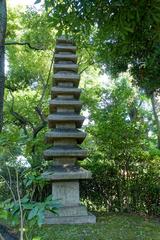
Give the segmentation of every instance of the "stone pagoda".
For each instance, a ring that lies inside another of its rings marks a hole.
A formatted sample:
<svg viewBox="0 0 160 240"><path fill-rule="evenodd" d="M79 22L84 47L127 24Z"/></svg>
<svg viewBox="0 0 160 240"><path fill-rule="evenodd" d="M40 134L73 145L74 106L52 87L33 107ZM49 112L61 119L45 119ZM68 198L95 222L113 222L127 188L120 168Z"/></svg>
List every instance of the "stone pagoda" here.
<svg viewBox="0 0 160 240"><path fill-rule="evenodd" d="M82 126L85 117L80 115L80 111L83 103L79 100L81 91L78 87L80 79L78 72L77 58L76 53L76 47L73 41L62 38L58 38L56 43L54 61L54 65L53 86L51 90L51 99L49 106L50 113L48 117L48 125L50 130L46 135L46 142L51 146L44 153L45 160L49 161L53 161L51 168L43 174L44 178L52 182L52 191L53 199L58 199L61 205L60 209L58 211L58 215L48 213L45 220L46 224L69 224L92 223L96 222L95 216L87 212L86 206L81 205L79 194L79 179L87 179L91 178L91 172L84 169L78 165L78 161L84 159L88 152L79 146L83 141L87 135L83 131L79 130Z"/></svg>

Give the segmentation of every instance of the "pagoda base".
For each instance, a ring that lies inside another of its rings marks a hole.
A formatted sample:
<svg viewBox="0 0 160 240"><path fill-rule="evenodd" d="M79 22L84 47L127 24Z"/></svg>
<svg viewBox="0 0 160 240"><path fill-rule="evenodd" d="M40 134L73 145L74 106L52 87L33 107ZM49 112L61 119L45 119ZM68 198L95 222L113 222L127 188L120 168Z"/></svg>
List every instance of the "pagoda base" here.
<svg viewBox="0 0 160 240"><path fill-rule="evenodd" d="M50 212L46 213L45 222L45 224L88 224L92 224L96 223L96 217L92 214L87 212L87 210L85 206L80 205L80 206L67 207L63 207L58 210L58 215L51 213Z"/></svg>
<svg viewBox="0 0 160 240"><path fill-rule="evenodd" d="M57 210L57 214L54 214L50 212L46 212L45 220L45 224L75 224L92 223L96 223L96 217L90 213L88 213L87 208L84 206L80 204L79 187L79 181L80 179L84 179L91 178L91 172L79 167L80 166L54 166L53 168L43 174L43 177L48 180L52 181L52 193L53 199L58 201L57 202L61 205L60 206Z"/></svg>

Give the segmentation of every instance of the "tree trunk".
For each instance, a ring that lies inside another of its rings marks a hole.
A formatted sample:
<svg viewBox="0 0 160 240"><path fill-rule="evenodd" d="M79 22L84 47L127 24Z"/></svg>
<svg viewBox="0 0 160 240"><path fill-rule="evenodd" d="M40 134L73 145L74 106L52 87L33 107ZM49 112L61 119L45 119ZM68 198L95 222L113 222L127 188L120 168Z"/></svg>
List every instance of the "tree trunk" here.
<svg viewBox="0 0 160 240"><path fill-rule="evenodd" d="M0 132L2 131L3 121L3 111L4 95L5 77L5 45L4 47L5 39L6 30L7 20L7 15L6 4L6 0L0 0Z"/></svg>
<svg viewBox="0 0 160 240"><path fill-rule="evenodd" d="M156 106L156 102L154 92L153 92L151 96L151 102L154 116L156 125L157 127L157 146L159 150L160 148L160 121L157 113Z"/></svg>

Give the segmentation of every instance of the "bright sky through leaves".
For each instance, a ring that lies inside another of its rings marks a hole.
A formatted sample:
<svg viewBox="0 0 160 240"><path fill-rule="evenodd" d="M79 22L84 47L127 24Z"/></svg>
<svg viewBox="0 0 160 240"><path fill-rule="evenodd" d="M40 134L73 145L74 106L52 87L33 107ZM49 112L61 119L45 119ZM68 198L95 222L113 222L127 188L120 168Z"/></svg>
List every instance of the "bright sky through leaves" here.
<svg viewBox="0 0 160 240"><path fill-rule="evenodd" d="M9 0L9 4L14 7L14 6L19 5L34 5L35 0Z"/></svg>
<svg viewBox="0 0 160 240"><path fill-rule="evenodd" d="M42 0L40 4L34 4L36 0L8 0L9 5L12 7L14 7L18 5L27 6L27 5L30 6L35 6L36 8L42 4L43 4L44 1Z"/></svg>

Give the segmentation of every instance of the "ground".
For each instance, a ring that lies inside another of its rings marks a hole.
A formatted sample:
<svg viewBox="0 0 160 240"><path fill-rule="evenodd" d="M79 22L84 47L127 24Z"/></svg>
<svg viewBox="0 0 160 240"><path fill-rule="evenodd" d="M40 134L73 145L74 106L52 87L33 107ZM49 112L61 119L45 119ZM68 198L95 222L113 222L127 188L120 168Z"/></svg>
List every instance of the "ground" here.
<svg viewBox="0 0 160 240"><path fill-rule="evenodd" d="M111 214L106 216L96 218L98 219L96 224L72 225L64 225L48 226L44 226L39 229L35 228L28 232L28 238L36 240L160 240L160 223L158 220L152 219L147 218L134 215L120 215Z"/></svg>

